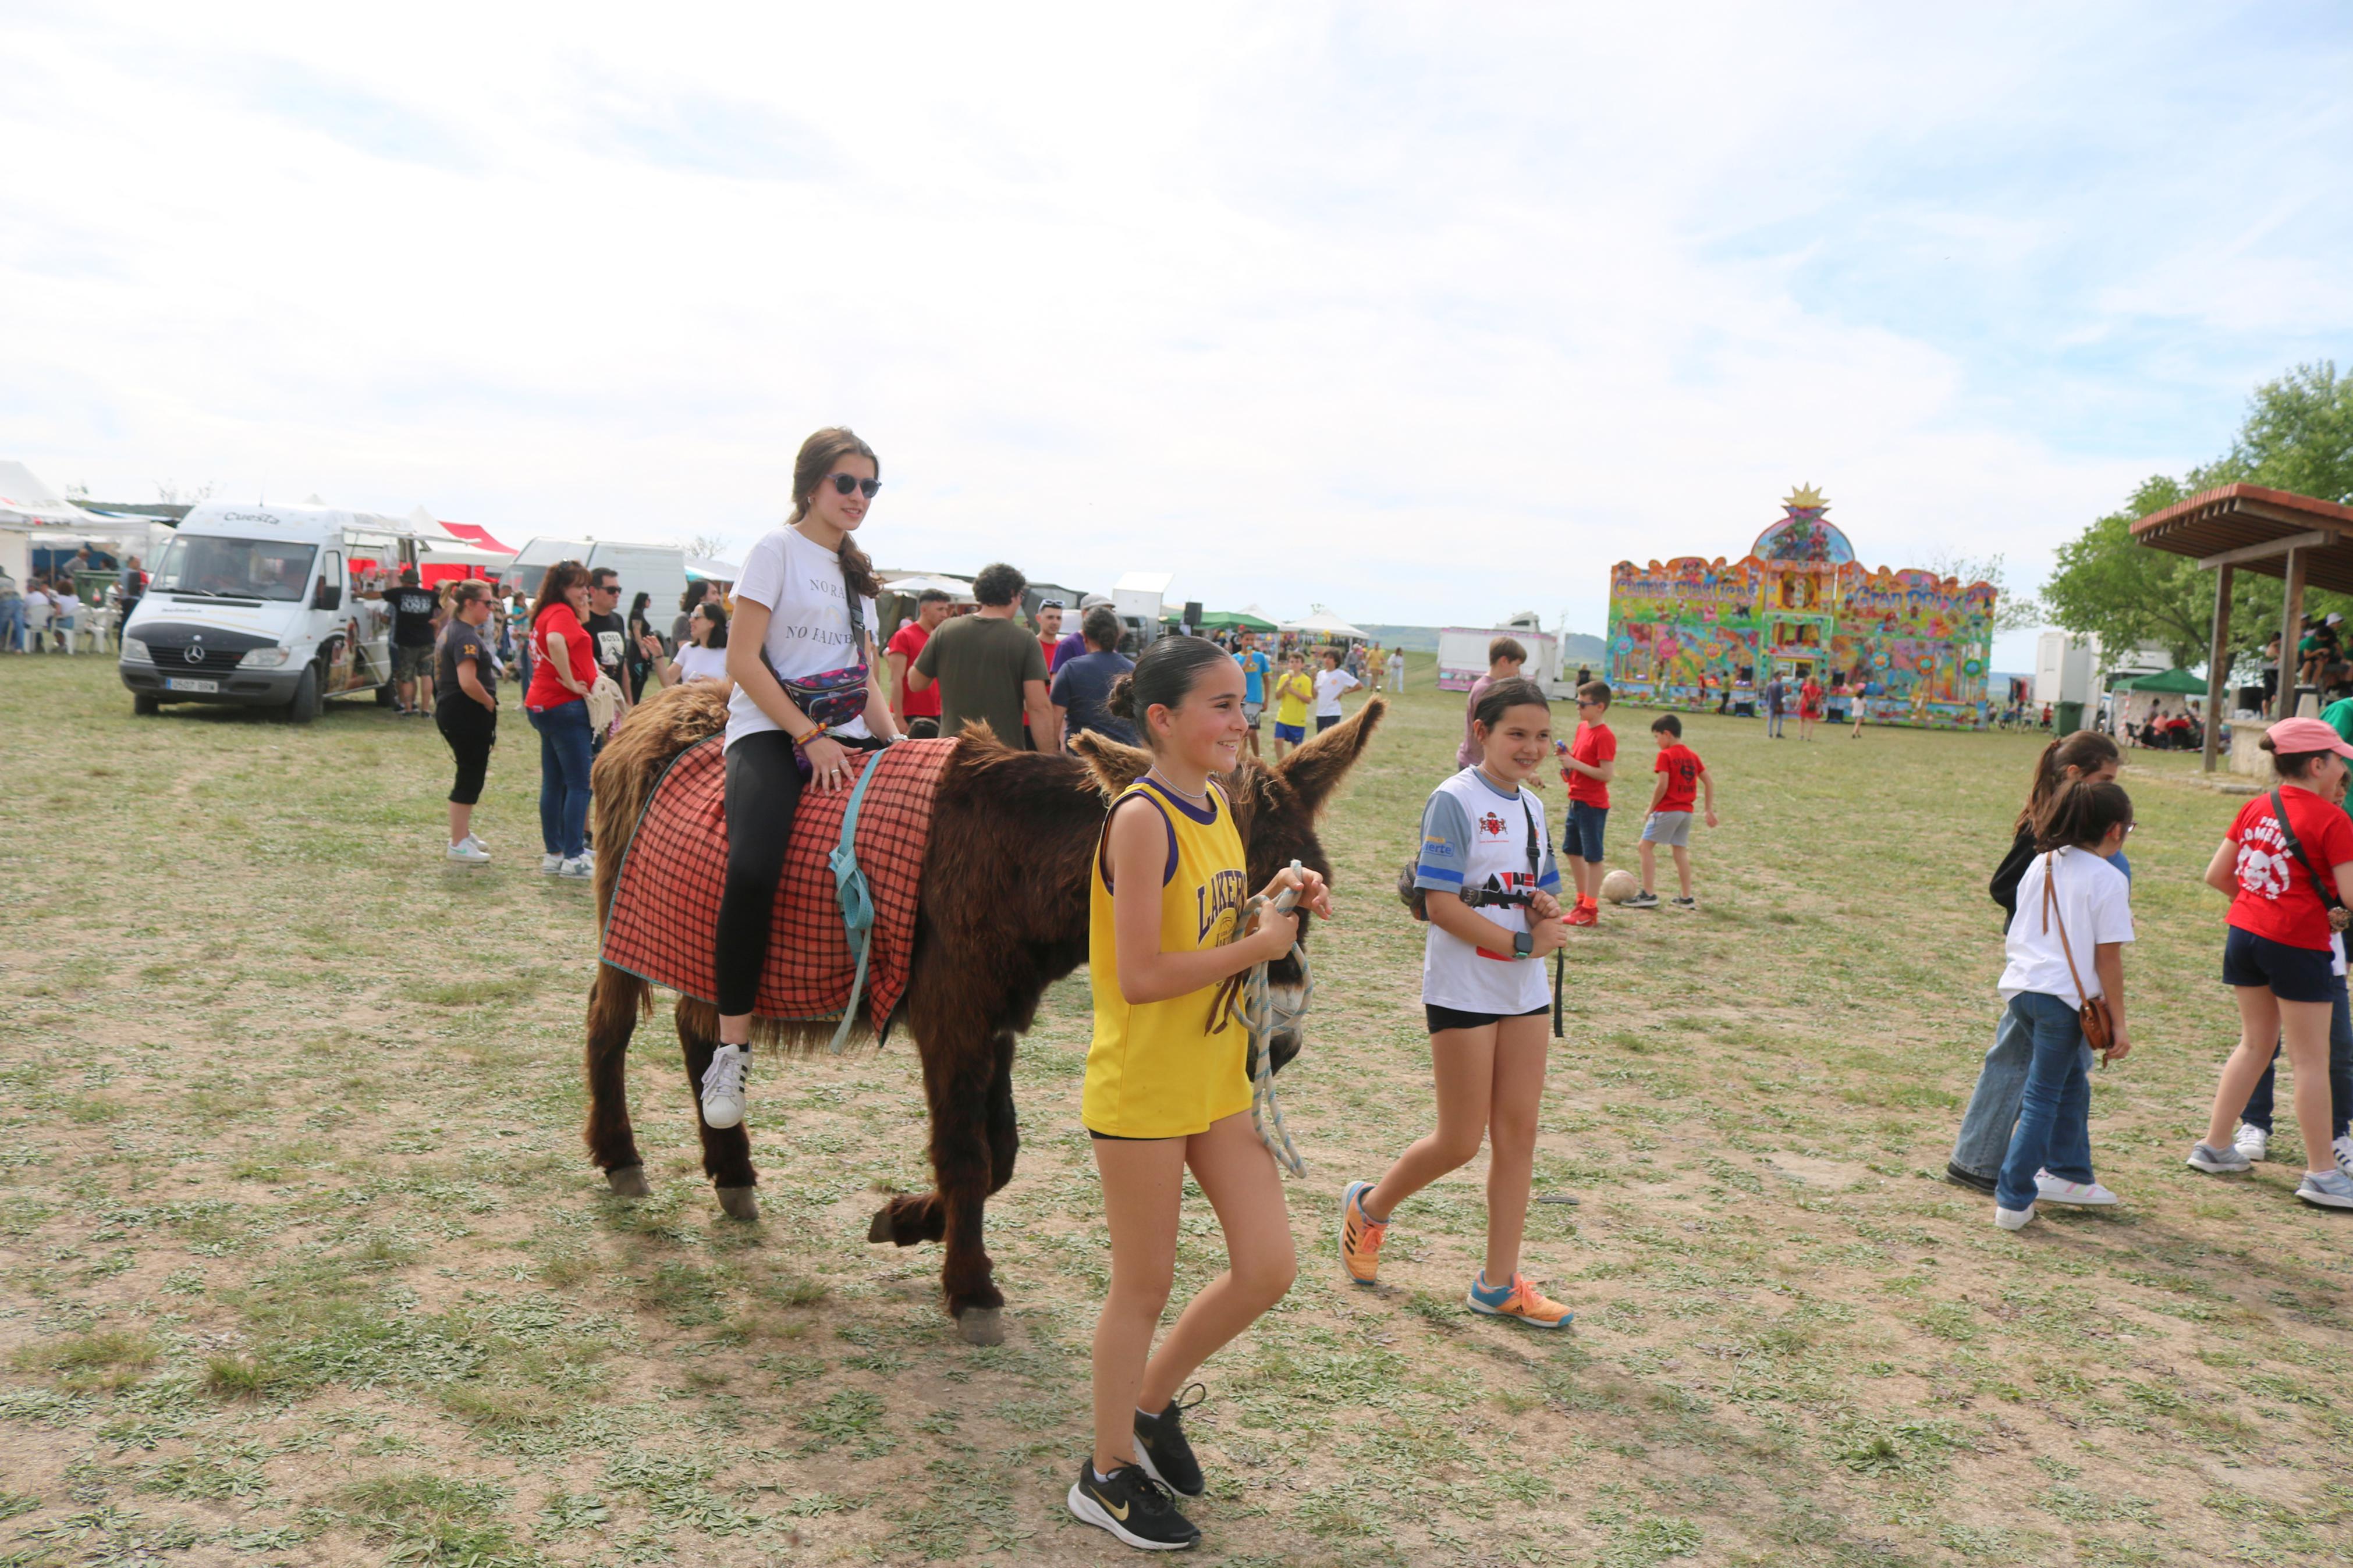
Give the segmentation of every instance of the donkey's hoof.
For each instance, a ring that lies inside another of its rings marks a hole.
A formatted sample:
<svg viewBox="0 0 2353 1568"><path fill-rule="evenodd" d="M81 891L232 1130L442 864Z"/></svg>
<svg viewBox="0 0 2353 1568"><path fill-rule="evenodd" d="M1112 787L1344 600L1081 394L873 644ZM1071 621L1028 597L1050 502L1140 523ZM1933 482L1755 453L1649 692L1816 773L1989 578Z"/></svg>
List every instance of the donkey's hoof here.
<svg viewBox="0 0 2353 1568"><path fill-rule="evenodd" d="M741 1221L753 1222L759 1220L759 1212L755 1188L751 1186L733 1187L721 1186L715 1189L722 1208L729 1216Z"/></svg>
<svg viewBox="0 0 2353 1568"><path fill-rule="evenodd" d="M630 1198L641 1198L652 1195L652 1190L641 1165L609 1168L606 1173L610 1191L617 1195Z"/></svg>
<svg viewBox="0 0 2353 1568"><path fill-rule="evenodd" d="M968 1344L988 1346L1001 1344L1004 1338L1002 1310L996 1308L969 1308L958 1315L956 1321L959 1336Z"/></svg>
<svg viewBox="0 0 2353 1568"><path fill-rule="evenodd" d="M877 1211L871 1224L867 1238L869 1242L877 1244L892 1242L895 1239L891 1205L887 1204Z"/></svg>

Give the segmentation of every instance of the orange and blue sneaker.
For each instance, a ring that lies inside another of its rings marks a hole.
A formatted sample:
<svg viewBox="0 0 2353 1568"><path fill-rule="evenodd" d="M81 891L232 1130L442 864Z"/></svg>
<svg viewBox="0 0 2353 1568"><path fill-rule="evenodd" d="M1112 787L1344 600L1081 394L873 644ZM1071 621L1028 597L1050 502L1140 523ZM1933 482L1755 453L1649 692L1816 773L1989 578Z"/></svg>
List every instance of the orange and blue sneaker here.
<svg viewBox="0 0 2353 1568"><path fill-rule="evenodd" d="M1364 1286L1377 1285L1379 1253L1388 1229L1388 1221L1374 1221L1363 1208L1362 1198L1376 1184L1358 1180L1350 1184L1344 1192L1339 1247L1342 1264L1353 1282Z"/></svg>
<svg viewBox="0 0 2353 1568"><path fill-rule="evenodd" d="M1537 1328L1560 1329L1574 1320L1572 1310L1543 1295L1525 1275L1514 1273L1508 1287L1489 1287L1482 1270L1475 1279L1465 1299L1473 1312L1513 1319Z"/></svg>

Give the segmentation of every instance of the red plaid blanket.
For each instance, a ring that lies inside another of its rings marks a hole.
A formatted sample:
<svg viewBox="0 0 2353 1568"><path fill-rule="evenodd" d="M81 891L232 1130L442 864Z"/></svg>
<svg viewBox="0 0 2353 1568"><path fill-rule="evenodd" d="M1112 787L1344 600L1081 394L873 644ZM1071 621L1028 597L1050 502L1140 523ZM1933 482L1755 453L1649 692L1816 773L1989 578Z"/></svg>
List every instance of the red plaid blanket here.
<svg viewBox="0 0 2353 1568"><path fill-rule="evenodd" d="M602 960L649 981L709 1003L715 998L714 947L728 845L724 811L723 737L712 736L679 753L657 785L628 848L604 933ZM879 1034L907 987L920 883L938 778L955 743L954 740L905 742L880 753L860 809L855 853L871 888L875 914L864 1010ZM855 968L827 858L838 845L850 790L805 791L795 821L755 1012L761 1017L793 1020L837 1019L847 1003Z"/></svg>

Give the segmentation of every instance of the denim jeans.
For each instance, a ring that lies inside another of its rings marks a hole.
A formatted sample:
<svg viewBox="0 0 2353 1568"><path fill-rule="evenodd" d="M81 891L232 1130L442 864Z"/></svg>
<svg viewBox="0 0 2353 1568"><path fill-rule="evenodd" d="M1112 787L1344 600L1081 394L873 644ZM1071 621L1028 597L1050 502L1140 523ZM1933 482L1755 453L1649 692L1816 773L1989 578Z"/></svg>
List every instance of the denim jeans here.
<svg viewBox="0 0 2353 1568"><path fill-rule="evenodd" d="M2093 1181L2088 1136L2089 1077L2078 1010L2057 996L2025 991L2010 1000L2010 1011L2020 1017L2031 1040L2031 1055L2022 1088L2018 1121L1998 1177L1996 1200L2002 1208L2023 1211L2036 1200L2036 1172L2045 1169L2061 1179L2084 1183Z"/></svg>
<svg viewBox="0 0 2353 1568"><path fill-rule="evenodd" d="M1768 739L1782 736L1783 729L1784 714L1780 711L1768 710L1767 717Z"/></svg>
<svg viewBox="0 0 2353 1568"><path fill-rule="evenodd" d="M0 650L23 651L25 630L24 603L21 597L13 597L0 604Z"/></svg>
<svg viewBox="0 0 2353 1568"><path fill-rule="evenodd" d="M2349 1005L2346 976L2336 977L2330 1025L2329 1074L2331 1095L2331 1135L2339 1138L2347 1134L2353 1111L2353 1005ZM2275 1045L2273 1068L2268 1068L2251 1095L2241 1120L2268 1132L2274 1128L2274 1075L2280 1048Z"/></svg>
<svg viewBox="0 0 2353 1568"><path fill-rule="evenodd" d="M586 819L590 802L591 731L585 700L575 699L543 710L526 710L531 723L540 735L542 774L540 810L544 852L575 858L585 853Z"/></svg>

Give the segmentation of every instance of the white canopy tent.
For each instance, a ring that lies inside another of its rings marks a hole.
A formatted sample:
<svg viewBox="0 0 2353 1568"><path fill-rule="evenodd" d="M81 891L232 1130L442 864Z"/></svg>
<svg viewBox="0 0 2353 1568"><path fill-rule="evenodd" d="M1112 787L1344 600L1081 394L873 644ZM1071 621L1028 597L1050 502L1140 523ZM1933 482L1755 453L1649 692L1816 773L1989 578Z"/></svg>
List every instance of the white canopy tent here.
<svg viewBox="0 0 2353 1568"><path fill-rule="evenodd" d="M687 577L696 581L714 581L729 584L737 581L740 575L740 565L721 559L689 555L686 559L685 567Z"/></svg>
<svg viewBox="0 0 2353 1568"><path fill-rule="evenodd" d="M84 543L101 545L115 552L148 553L157 526L151 519L109 516L89 511L55 491L22 463L0 459L0 568L20 583L30 574L33 547L72 550Z"/></svg>
<svg viewBox="0 0 2353 1568"><path fill-rule="evenodd" d="M1368 640L1368 634L1330 613L1319 611L1301 620L1280 624L1282 631L1332 638Z"/></svg>
<svg viewBox="0 0 2353 1568"><path fill-rule="evenodd" d="M426 507L419 505L402 521L406 529L416 540L420 562L427 565L457 565L494 569L505 567L514 560L513 553L488 550L450 531Z"/></svg>

